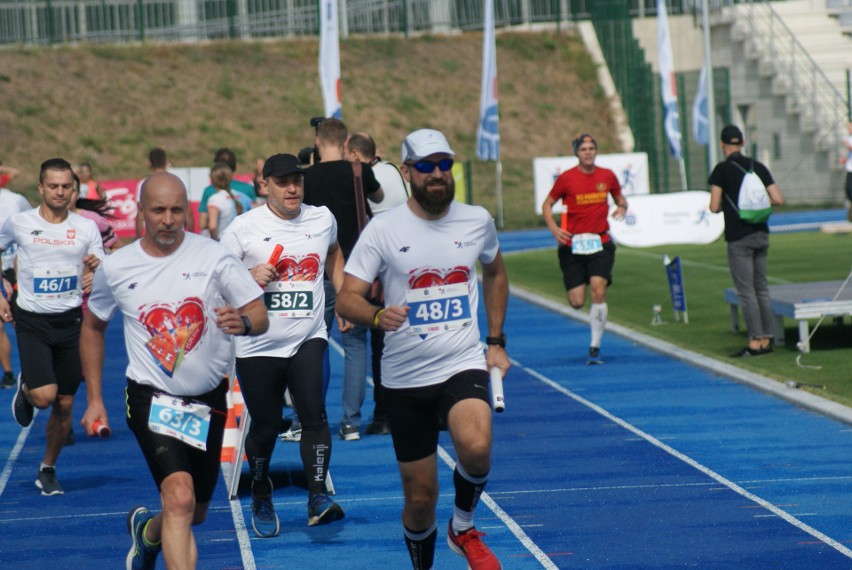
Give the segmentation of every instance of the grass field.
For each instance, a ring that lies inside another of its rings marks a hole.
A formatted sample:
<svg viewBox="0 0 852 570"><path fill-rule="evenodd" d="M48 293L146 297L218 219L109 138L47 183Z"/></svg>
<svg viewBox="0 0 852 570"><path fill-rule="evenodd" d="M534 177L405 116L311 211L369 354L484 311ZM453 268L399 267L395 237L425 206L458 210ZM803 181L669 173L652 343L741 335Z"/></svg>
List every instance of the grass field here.
<svg viewBox="0 0 852 570"><path fill-rule="evenodd" d="M786 346L777 348L773 354L756 358L732 358L728 356L746 345L747 339L741 317L740 334L730 332L729 308L723 298L723 289L733 286L727 266L725 245L721 240L711 245L679 245L637 249L621 246L616 254L613 283L608 292L609 317L610 321L708 356L722 360L781 381L792 380L803 383L825 385L826 390L812 389L817 393L847 405L852 405L852 325L848 316L840 326L831 319L824 319L811 340L811 352L802 356L800 364L822 368L802 368L796 363L798 331L794 320L785 321ZM773 234L769 257L770 284L835 280L845 280L852 268L852 237L815 233ZM505 255L511 284L552 299L566 302L555 250ZM664 255L681 257L689 320L688 325L674 320L666 275L662 261ZM651 326L653 304L662 304L664 325ZM816 321L811 321L812 333Z"/></svg>

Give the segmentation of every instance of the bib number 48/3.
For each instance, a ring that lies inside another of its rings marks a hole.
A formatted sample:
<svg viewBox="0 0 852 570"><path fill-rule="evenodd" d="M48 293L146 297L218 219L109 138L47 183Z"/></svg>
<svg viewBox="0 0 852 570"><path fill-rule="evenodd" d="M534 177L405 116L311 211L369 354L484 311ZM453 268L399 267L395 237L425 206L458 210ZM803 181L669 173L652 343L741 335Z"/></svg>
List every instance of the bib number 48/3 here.
<svg viewBox="0 0 852 570"><path fill-rule="evenodd" d="M472 321L469 296L466 282L457 284L445 285L409 290L405 298L410 308L408 318L410 326L409 334L426 334L459 329L469 325Z"/></svg>

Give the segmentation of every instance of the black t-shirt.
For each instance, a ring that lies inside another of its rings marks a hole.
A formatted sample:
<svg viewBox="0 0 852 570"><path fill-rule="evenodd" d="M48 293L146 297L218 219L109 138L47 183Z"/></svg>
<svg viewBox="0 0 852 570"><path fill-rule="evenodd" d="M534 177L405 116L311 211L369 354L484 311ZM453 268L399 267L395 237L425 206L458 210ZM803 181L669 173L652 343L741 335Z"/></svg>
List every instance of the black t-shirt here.
<svg viewBox="0 0 852 570"><path fill-rule="evenodd" d="M774 183L772 176L767 167L758 161L737 152L728 156L727 160L718 163L709 177L709 184L720 187L723 191L722 202L722 209L725 221L725 240L729 242L738 240L753 233L769 231L767 223L753 224L741 220L734 206L738 203L739 192L745 173L742 169L754 171L766 187ZM733 162L739 164L743 169L738 168Z"/></svg>
<svg viewBox="0 0 852 570"><path fill-rule="evenodd" d="M338 227L338 238L345 260L348 258L357 240L359 232L355 201L355 185L352 163L344 160L321 162L305 170L304 191L304 203L311 205L328 207L336 219ZM380 189L380 185L376 179L371 166L362 162L362 190L368 197ZM365 200L368 216L372 217L369 205Z"/></svg>

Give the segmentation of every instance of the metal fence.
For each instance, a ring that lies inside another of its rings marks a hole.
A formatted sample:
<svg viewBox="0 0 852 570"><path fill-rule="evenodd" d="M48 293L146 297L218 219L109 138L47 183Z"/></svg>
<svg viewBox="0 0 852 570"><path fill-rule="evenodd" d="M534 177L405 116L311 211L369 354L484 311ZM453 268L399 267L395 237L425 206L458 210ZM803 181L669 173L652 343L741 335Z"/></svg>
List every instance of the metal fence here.
<svg viewBox="0 0 852 570"><path fill-rule="evenodd" d="M192 41L226 38L242 39L317 35L318 0L110 0L0 0L0 45L44 45L81 42ZM481 29L483 18L483 0L333 0L339 3L342 34L430 33ZM588 19L600 0L495 0L495 22L498 27L561 23ZM624 0L624 17L654 15L656 0ZM692 13L697 0L668 0L670 14Z"/></svg>

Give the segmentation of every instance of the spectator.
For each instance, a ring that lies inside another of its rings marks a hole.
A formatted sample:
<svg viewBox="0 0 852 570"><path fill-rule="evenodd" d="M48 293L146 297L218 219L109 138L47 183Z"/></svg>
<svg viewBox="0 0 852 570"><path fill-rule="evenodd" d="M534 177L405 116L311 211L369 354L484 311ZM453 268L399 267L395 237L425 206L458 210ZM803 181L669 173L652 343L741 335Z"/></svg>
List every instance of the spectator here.
<svg viewBox="0 0 852 570"><path fill-rule="evenodd" d="M210 172L211 183L218 191L208 199L207 229L211 238L218 241L224 230L236 217L251 209L251 203L246 195L241 193L234 193L231 187L233 171L227 163L219 162L214 165Z"/></svg>
<svg viewBox="0 0 852 570"><path fill-rule="evenodd" d="M208 204L210 197L220 191L211 184L204 189L201 200L198 207L199 217L199 228L208 228ZM214 163L225 163L230 167L233 175L237 170L237 161L235 153L230 148L220 148L214 154ZM257 196L253 184L249 184L236 179L232 177L230 188L234 193L238 192L244 194L249 198L249 202L253 204L257 202Z"/></svg>

